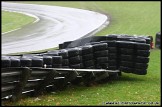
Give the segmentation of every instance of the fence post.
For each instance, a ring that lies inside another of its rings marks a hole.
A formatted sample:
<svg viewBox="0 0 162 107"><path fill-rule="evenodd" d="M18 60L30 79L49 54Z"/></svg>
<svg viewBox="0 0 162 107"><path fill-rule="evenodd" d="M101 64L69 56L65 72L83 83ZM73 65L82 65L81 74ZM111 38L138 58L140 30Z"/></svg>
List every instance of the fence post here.
<svg viewBox="0 0 162 107"><path fill-rule="evenodd" d="M20 78L19 82L15 88L14 92L13 90L13 95L11 99L11 101L15 101L14 102L19 100L21 98L22 92L26 84L28 79L29 79L31 73L31 69L30 69L27 67L23 68L19 68L23 70L21 70Z"/></svg>

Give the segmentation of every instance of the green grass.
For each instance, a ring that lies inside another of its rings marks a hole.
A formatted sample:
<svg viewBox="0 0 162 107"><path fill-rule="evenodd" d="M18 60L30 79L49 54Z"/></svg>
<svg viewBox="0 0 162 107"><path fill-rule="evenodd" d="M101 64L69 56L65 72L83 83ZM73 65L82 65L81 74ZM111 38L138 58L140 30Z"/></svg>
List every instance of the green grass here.
<svg viewBox="0 0 162 107"><path fill-rule="evenodd" d="M21 27L34 21L35 19L32 17L27 16L23 14L12 12L2 11L2 25L1 23L2 29L2 33L9 31L14 30L18 28L22 28Z"/></svg>
<svg viewBox="0 0 162 107"><path fill-rule="evenodd" d="M149 66L147 75L139 75L123 73L123 74L119 79L110 81L106 83L102 84L97 84L93 86L89 87L83 86L82 85L78 86L72 86L60 92L47 94L37 97L41 100L35 100L38 98L26 98L19 101L15 103L7 102L6 105L26 105L24 106L31 105L70 105L105 105L104 102L122 102L126 101L135 102L158 102L161 106L161 93L160 89L161 87L160 83L161 75L160 77L161 72L160 59L160 50L156 49L152 49L151 52ZM155 33L160 31L160 2L30 2L33 3L40 4L55 5L80 8L92 10L104 13L111 16L110 25L102 31L95 35L102 35L115 33L118 34L129 34L148 35L152 35L155 39Z"/></svg>

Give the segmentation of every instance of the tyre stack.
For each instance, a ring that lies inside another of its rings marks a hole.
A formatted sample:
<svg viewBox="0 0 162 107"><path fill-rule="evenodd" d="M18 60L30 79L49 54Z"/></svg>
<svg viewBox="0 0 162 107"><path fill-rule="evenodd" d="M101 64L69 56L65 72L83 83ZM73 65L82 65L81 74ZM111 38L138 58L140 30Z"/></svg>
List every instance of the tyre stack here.
<svg viewBox="0 0 162 107"><path fill-rule="evenodd" d="M108 59L108 68L106 69L110 70L114 70L118 69L119 65L117 63L119 58L117 57L119 57L118 54L116 43L116 41L114 40L110 41L107 41L108 45L108 53L109 51L108 57L109 61Z"/></svg>
<svg viewBox="0 0 162 107"><path fill-rule="evenodd" d="M95 69L95 63L93 51L93 46L91 45L84 45L86 46L82 46L82 56L83 64L85 69Z"/></svg>
<svg viewBox="0 0 162 107"><path fill-rule="evenodd" d="M93 46L94 54L95 65L96 67L94 68L101 69L107 69L108 67L108 56L107 58L108 54L108 44L106 43L101 43L99 42L98 44L94 44Z"/></svg>
<svg viewBox="0 0 162 107"><path fill-rule="evenodd" d="M2 68L11 67L11 62L10 58L6 56L2 56L1 59Z"/></svg>
<svg viewBox="0 0 162 107"><path fill-rule="evenodd" d="M145 43L136 43L135 46L135 55L136 53L134 64L135 62L134 66L134 70L133 73L135 74L142 75L146 75L147 74L147 70L149 61L150 51L150 45Z"/></svg>
<svg viewBox="0 0 162 107"><path fill-rule="evenodd" d="M118 52L119 57L120 55L119 63L118 61L120 71L122 71L126 73L133 73L134 67L135 53L134 53L135 51L134 46L134 42L128 41L117 41L117 46L119 51Z"/></svg>
<svg viewBox="0 0 162 107"><path fill-rule="evenodd" d="M69 48L68 51L69 67L71 68L80 69L84 68L84 66L82 62L82 49L78 47L74 47L76 48Z"/></svg>
<svg viewBox="0 0 162 107"><path fill-rule="evenodd" d="M59 56L62 56L62 68L69 68L69 63L68 54L68 50L64 49L63 49L59 51Z"/></svg>

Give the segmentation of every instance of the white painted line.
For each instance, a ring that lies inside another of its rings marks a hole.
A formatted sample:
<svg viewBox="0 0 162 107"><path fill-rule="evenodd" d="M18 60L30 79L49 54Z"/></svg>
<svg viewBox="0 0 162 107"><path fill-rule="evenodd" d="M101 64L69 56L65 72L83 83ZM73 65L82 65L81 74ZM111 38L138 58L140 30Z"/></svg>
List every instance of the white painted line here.
<svg viewBox="0 0 162 107"><path fill-rule="evenodd" d="M33 22L31 23L35 23L39 21L40 19L36 16L35 15L24 12L16 11L4 9L1 10L4 11L5 11L18 13L23 14L34 18L37 19ZM16 29L15 29L2 33L2 35L15 31L20 29L22 28L18 28Z"/></svg>

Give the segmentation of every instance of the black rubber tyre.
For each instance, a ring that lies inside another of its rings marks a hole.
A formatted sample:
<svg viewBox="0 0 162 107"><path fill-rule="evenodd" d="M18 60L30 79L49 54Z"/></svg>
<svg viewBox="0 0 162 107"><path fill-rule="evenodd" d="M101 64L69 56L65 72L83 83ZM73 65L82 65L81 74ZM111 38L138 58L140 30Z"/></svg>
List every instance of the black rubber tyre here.
<svg viewBox="0 0 162 107"><path fill-rule="evenodd" d="M134 49L134 42L126 41L117 41L117 45L119 48L123 48Z"/></svg>
<svg viewBox="0 0 162 107"><path fill-rule="evenodd" d="M139 38L141 39L136 38L138 39L134 38L132 39L130 39L130 41L140 43L146 43L146 40L144 39Z"/></svg>
<svg viewBox="0 0 162 107"><path fill-rule="evenodd" d="M134 72L134 69L132 68L120 66L119 70L126 73L130 73Z"/></svg>
<svg viewBox="0 0 162 107"><path fill-rule="evenodd" d="M147 69L134 69L134 72L132 73L139 75L146 75L147 73Z"/></svg>
<svg viewBox="0 0 162 107"><path fill-rule="evenodd" d="M67 59L62 59L62 65L64 66L68 66L69 64L69 60Z"/></svg>
<svg viewBox="0 0 162 107"><path fill-rule="evenodd" d="M62 64L53 64L52 67L55 68L62 68Z"/></svg>
<svg viewBox="0 0 162 107"><path fill-rule="evenodd" d="M94 59L94 55L92 54L86 54L88 55L83 55L82 58L83 61L93 60Z"/></svg>
<svg viewBox="0 0 162 107"><path fill-rule="evenodd" d="M59 49L63 49L63 44L59 44Z"/></svg>
<svg viewBox="0 0 162 107"><path fill-rule="evenodd" d="M20 59L12 58L10 58L11 62L11 67L20 67Z"/></svg>
<svg viewBox="0 0 162 107"><path fill-rule="evenodd" d="M110 41L106 40L108 41L101 41L101 43L107 43L108 45L108 47L116 47L116 41L114 40Z"/></svg>
<svg viewBox="0 0 162 107"><path fill-rule="evenodd" d="M84 67L88 68L86 67L94 66L95 65L94 60L91 60L83 62L84 66Z"/></svg>
<svg viewBox="0 0 162 107"><path fill-rule="evenodd" d="M150 44L138 43L136 43L135 46L136 49L139 50L150 50Z"/></svg>
<svg viewBox="0 0 162 107"><path fill-rule="evenodd" d="M120 47L120 52L121 54L130 55L134 55L134 49L121 48Z"/></svg>
<svg viewBox="0 0 162 107"><path fill-rule="evenodd" d="M3 56L1 60L2 68L9 67L11 66L11 62L10 58L4 57Z"/></svg>
<svg viewBox="0 0 162 107"><path fill-rule="evenodd" d="M115 53L112 53L108 54L109 61L110 60L118 59L117 58L117 54Z"/></svg>
<svg viewBox="0 0 162 107"><path fill-rule="evenodd" d="M108 44L106 43L101 43L99 44L95 44L93 45L94 53L96 51L107 50L108 46Z"/></svg>
<svg viewBox="0 0 162 107"><path fill-rule="evenodd" d="M125 61L121 61L120 64L120 66L128 67L133 68L134 66L134 62Z"/></svg>
<svg viewBox="0 0 162 107"><path fill-rule="evenodd" d="M32 65L32 59L26 58L20 58L20 66L23 67L31 67Z"/></svg>
<svg viewBox="0 0 162 107"><path fill-rule="evenodd" d="M132 55L121 55L120 59L121 57L121 61L133 61L134 59Z"/></svg>
<svg viewBox="0 0 162 107"><path fill-rule="evenodd" d="M103 63L108 62L108 57L99 57L96 59L97 63Z"/></svg>
<svg viewBox="0 0 162 107"><path fill-rule="evenodd" d="M91 38L91 42L98 42L107 40L107 37L105 36L92 36Z"/></svg>
<svg viewBox="0 0 162 107"><path fill-rule="evenodd" d="M31 58L32 60L32 67L43 67L43 59L35 58Z"/></svg>
<svg viewBox="0 0 162 107"><path fill-rule="evenodd" d="M108 47L109 54L110 53L117 53L117 48L115 47Z"/></svg>
<svg viewBox="0 0 162 107"><path fill-rule="evenodd" d="M118 69L117 66L108 66L108 68L106 69L111 70L117 70Z"/></svg>
<svg viewBox="0 0 162 107"><path fill-rule="evenodd" d="M89 46L83 46L82 49L82 55L90 54L93 53L93 46L91 45L87 45Z"/></svg>
<svg viewBox="0 0 162 107"><path fill-rule="evenodd" d="M135 66L134 67L138 69L147 69L148 68L148 64L146 63L135 63Z"/></svg>
<svg viewBox="0 0 162 107"><path fill-rule="evenodd" d="M150 56L150 51L148 50L137 50L137 56L141 56L148 57Z"/></svg>
<svg viewBox="0 0 162 107"><path fill-rule="evenodd" d="M120 35L114 34L110 34L112 35L107 35L107 40L117 40L117 37Z"/></svg>
<svg viewBox="0 0 162 107"><path fill-rule="evenodd" d="M52 64L62 64L62 56L52 56Z"/></svg>
<svg viewBox="0 0 162 107"><path fill-rule="evenodd" d="M80 69L84 68L84 66L81 62L80 64L70 65L70 68Z"/></svg>
<svg viewBox="0 0 162 107"><path fill-rule="evenodd" d="M148 57L144 57L138 56L135 58L135 62L140 63L148 63L149 62L149 58Z"/></svg>
<svg viewBox="0 0 162 107"><path fill-rule="evenodd" d="M79 55L83 54L82 53L82 52L81 48L70 48L69 50L68 48L68 53L69 57L73 57Z"/></svg>
<svg viewBox="0 0 162 107"><path fill-rule="evenodd" d="M84 67L87 69L95 69L95 66L91 66L89 67Z"/></svg>
<svg viewBox="0 0 162 107"><path fill-rule="evenodd" d="M101 64L96 64L96 68L101 69L107 69L108 67L108 63L99 63Z"/></svg>
<svg viewBox="0 0 162 107"><path fill-rule="evenodd" d="M52 65L52 56L43 56L43 64L50 65Z"/></svg>
<svg viewBox="0 0 162 107"><path fill-rule="evenodd" d="M78 56L80 55L74 57L70 57L69 59L69 63L73 65L76 64L83 62L82 61L82 56Z"/></svg>
<svg viewBox="0 0 162 107"><path fill-rule="evenodd" d="M109 60L108 62L109 66L116 66L117 65L117 61L115 60Z"/></svg>
<svg viewBox="0 0 162 107"><path fill-rule="evenodd" d="M71 68L68 66L64 66L63 64L62 68Z"/></svg>
<svg viewBox="0 0 162 107"><path fill-rule="evenodd" d="M104 50L102 51L98 51L94 52L94 56L97 57L104 57L108 56L108 50Z"/></svg>
<svg viewBox="0 0 162 107"><path fill-rule="evenodd" d="M64 58L62 59L67 59L68 57L68 50L64 49L63 49L59 51L59 56L62 56Z"/></svg>

